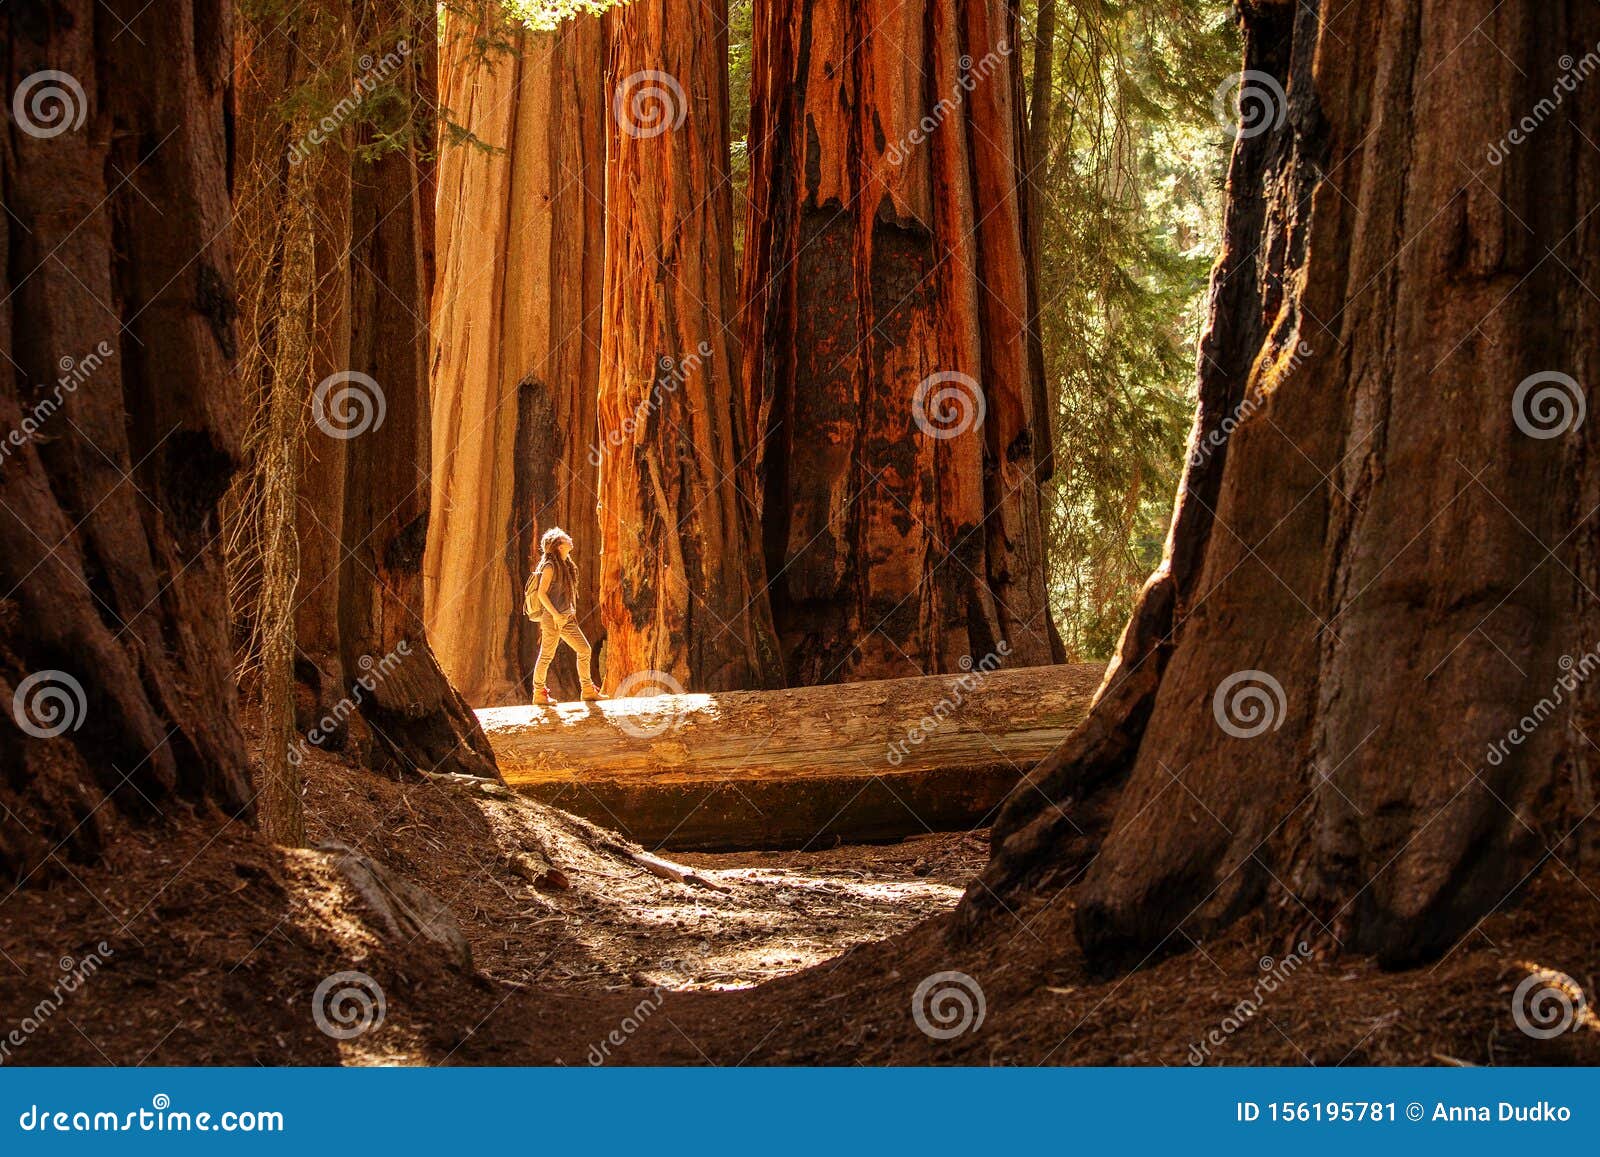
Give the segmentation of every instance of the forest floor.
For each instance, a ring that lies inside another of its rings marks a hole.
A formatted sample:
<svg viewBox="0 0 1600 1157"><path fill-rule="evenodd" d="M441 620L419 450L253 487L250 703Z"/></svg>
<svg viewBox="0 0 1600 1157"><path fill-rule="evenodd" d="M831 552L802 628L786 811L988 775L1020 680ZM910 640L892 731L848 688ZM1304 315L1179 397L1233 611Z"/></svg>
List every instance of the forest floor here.
<svg viewBox="0 0 1600 1157"><path fill-rule="evenodd" d="M596 1064L1088 1064L1600 1063L1600 1023L1584 1008L1576 1030L1543 1041L1519 1031L1512 1016L1513 990L1537 968L1561 971L1592 995L1600 978L1600 874L1552 862L1435 966L1390 973L1327 942L1272 940L1250 919L1205 944L1182 939L1136 972L1104 979L1087 971L1071 937L1071 891L1002 917L979 944L952 949L942 931L963 887L987 859L982 834L931 835L892 845L795 852L652 856L589 823L490 785L456 779L401 784L312 751L304 766L312 841L337 840L424 888L447 906L471 950L471 964L372 909L329 851L274 849L246 825L205 815L169 815L156 827L124 827L95 866L54 859L48 873L0 901L0 1062L27 1064ZM381 993L382 1019L342 1040L317 1025L347 1026ZM943 1040L924 1032L964 1019L954 984L966 992L967 1030ZM933 993L913 1009L924 981Z"/></svg>

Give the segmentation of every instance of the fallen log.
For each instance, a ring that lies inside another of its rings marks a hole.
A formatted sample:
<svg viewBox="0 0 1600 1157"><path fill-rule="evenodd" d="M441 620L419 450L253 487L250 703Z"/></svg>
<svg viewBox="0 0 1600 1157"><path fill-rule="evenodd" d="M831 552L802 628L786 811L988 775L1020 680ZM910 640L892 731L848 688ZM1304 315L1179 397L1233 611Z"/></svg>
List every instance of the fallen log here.
<svg viewBox="0 0 1600 1157"><path fill-rule="evenodd" d="M839 842L885 841L923 832L964 830L985 825L999 803L1030 767L1064 740L1081 720L1104 671L1098 663L1022 668L756 692L722 692L486 709L477 713L508 785L533 797L617 830L646 847L691 850L830 846Z"/></svg>

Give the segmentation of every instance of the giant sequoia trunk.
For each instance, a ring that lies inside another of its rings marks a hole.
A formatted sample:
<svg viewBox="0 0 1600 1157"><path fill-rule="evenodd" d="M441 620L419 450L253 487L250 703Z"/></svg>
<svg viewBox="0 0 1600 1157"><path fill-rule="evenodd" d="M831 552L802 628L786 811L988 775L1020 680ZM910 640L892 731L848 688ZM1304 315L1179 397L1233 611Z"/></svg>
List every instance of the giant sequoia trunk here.
<svg viewBox="0 0 1600 1157"><path fill-rule="evenodd" d="M1129 965L1263 905L1278 919L1401 963L1444 951L1544 861L1572 857L1575 828L1592 807L1596 604L1597 423L1582 419L1598 373L1594 203L1600 195L1600 104L1573 98L1559 71L1600 42L1600 12L1591 5L1499 5L1490 0L1282 2L1245 4L1247 127L1233 152L1225 240L1201 362L1199 415L1163 565L1147 586L1088 722L1011 800L995 830L995 859L962 910L969 932L1007 894L1086 871L1076 895L1078 938L1094 960ZM1119 785L1122 799L1108 830L1074 829Z"/></svg>
<svg viewBox="0 0 1600 1157"><path fill-rule="evenodd" d="M10 366L0 377L0 710L0 867L17 882L55 858L92 856L120 813L154 814L176 796L244 809L250 800L233 686L217 510L235 464L239 417L224 114L230 67L230 29L223 0L177 0L149 6L136 0L66 0L50 5L6 5L0 12L8 117L0 159L0 285L0 348ZM163 68L151 68L148 45L162 45Z"/></svg>
<svg viewBox="0 0 1600 1157"><path fill-rule="evenodd" d="M801 0L757 4L751 140L752 191L744 276L745 383L762 445L765 560L773 579L772 606L791 684L952 671L1007 644L1018 665L1052 661L1039 490L1048 475L1050 446L1027 251L1016 15L1008 0Z"/></svg>
<svg viewBox="0 0 1600 1157"><path fill-rule="evenodd" d="M377 765L493 775L492 755L467 706L434 660L422 623L422 560L429 506L428 304L432 286L432 164L436 61L433 7L324 0L263 24L247 21L237 72L244 181L237 193L248 330L264 397L275 393L284 374L300 400L299 456L294 625L299 644L294 672L302 691L298 727L319 745L341 748L354 733L362 754ZM283 124L283 114L308 104L317 110L309 129L300 115ZM291 277L309 280L315 279L290 309ZM300 335L293 357L284 354L295 334Z"/></svg>
<svg viewBox="0 0 1600 1157"><path fill-rule="evenodd" d="M400 656L359 701L385 760L401 768L494 775L493 756L469 708L438 667L424 629L422 572L430 505L429 305L433 286L434 201L433 136L437 78L436 15L431 5L396 12L389 0L363 0L357 5L363 31L376 49L404 56L395 82L407 101L407 133L372 162L357 157L352 183L351 369L376 383L382 418L346 440L347 458L341 541L346 550L341 567L339 614L344 671L371 671L387 657ZM371 150L392 126L364 124L358 132L358 145Z"/></svg>
<svg viewBox="0 0 1600 1157"><path fill-rule="evenodd" d="M541 531L558 524L574 536L581 581L580 622L600 655L606 634L593 594L598 586L599 556L596 426L600 339L606 113L602 19L585 14L546 34L509 27L493 9L471 16L445 14L440 95L449 116L484 145L450 148L441 156L433 391L433 506L425 568L427 622L441 665L469 701L482 706L528 701L538 628L522 614L522 593ZM580 688L571 653L563 647L550 679L555 692L574 697ZM509 51L484 51L486 41L508 39Z"/></svg>
<svg viewBox="0 0 1600 1157"><path fill-rule="evenodd" d="M727 29L725 0L638 0L610 13L611 126L607 162L605 316L599 402L602 560L600 598L608 633L605 681L608 688L679 684L694 691L770 687L781 678L758 549L746 426L738 393L739 343L733 324L732 211L728 169Z"/></svg>

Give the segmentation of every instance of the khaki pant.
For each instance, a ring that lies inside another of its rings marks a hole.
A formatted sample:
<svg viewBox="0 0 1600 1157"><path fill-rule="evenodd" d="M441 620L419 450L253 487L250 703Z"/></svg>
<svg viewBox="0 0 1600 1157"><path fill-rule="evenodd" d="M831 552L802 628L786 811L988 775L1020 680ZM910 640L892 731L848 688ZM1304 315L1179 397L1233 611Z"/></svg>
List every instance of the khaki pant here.
<svg viewBox="0 0 1600 1157"><path fill-rule="evenodd" d="M540 645L534 668L534 686L536 693L546 690L548 672L559 644L563 641L574 650L583 693L587 694L596 688L591 677L592 648L577 622L575 613L559 621L547 614L540 616Z"/></svg>

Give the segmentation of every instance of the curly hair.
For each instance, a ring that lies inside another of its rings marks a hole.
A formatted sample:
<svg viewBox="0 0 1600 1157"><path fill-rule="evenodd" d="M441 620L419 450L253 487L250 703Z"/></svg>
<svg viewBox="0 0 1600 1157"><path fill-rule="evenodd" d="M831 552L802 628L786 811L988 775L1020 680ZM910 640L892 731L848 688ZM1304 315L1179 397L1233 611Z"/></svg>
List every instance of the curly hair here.
<svg viewBox="0 0 1600 1157"><path fill-rule="evenodd" d="M540 538L540 549L541 555L554 555L558 544L563 541L571 543L572 539L564 530L558 527L550 527Z"/></svg>

